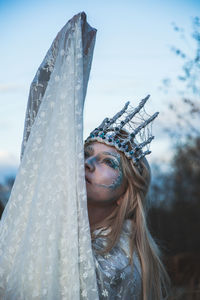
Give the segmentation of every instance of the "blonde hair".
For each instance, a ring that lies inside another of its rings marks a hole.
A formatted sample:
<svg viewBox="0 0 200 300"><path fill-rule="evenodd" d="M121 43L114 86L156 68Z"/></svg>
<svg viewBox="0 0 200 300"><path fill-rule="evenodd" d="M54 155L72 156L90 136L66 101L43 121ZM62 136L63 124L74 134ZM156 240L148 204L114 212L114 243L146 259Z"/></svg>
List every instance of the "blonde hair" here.
<svg viewBox="0 0 200 300"><path fill-rule="evenodd" d="M131 255L130 262L132 265L133 251L136 251L141 264L142 276L142 300L159 300L167 298L167 292L169 285L169 278L161 261L160 256L160 252L147 227L145 210L146 198L151 179L150 167L146 159L144 157L140 162L140 168L135 166L132 160L130 160L120 151L123 173L127 182L127 188L120 203L112 213L108 217L91 229L92 232L99 228L109 229L107 236L107 246L102 253L108 253L116 244L120 236L125 219L131 219L131 227L130 250Z"/></svg>

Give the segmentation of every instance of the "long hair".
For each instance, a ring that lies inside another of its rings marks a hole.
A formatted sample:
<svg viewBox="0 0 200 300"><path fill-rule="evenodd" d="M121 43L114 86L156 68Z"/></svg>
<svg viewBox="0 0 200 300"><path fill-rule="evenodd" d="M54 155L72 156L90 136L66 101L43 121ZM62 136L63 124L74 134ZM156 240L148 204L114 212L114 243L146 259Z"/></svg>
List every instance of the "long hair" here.
<svg viewBox="0 0 200 300"><path fill-rule="evenodd" d="M141 263L142 277L142 300L159 300L167 298L167 293L169 285L169 278L161 261L160 257L161 255L158 247L150 234L146 221L146 208L145 210L146 199L151 179L151 174L149 165L146 159L144 157L140 162L139 168L134 165L133 161L128 159L122 152L119 152L121 156L122 167L123 173L127 182L127 188L122 200L118 206L116 204L116 209L105 219L101 223L97 224L92 228L92 232L97 229L103 227L107 232L107 246L104 248L103 253L108 253L116 244L121 234L124 221L127 219L131 220L130 251L130 263L132 264L133 253L135 250Z"/></svg>

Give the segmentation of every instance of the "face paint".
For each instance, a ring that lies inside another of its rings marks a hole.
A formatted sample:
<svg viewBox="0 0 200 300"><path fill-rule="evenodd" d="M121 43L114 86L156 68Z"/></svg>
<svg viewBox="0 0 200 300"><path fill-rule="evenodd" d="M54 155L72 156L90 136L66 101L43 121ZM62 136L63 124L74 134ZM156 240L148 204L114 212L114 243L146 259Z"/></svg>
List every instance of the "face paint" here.
<svg viewBox="0 0 200 300"><path fill-rule="evenodd" d="M110 146L102 143L95 142L85 147L85 170L86 180L87 196L88 200L97 203L113 203L125 192L126 188L126 181L123 174L122 166L121 157L117 150Z"/></svg>
<svg viewBox="0 0 200 300"><path fill-rule="evenodd" d="M111 159L112 163L113 161L113 166L111 166L115 169L119 169L121 162L120 154L119 153L109 152L105 151L107 152L103 151L105 152L101 152L105 155L113 156L117 159L116 160ZM117 163L116 161L117 160Z"/></svg>
<svg viewBox="0 0 200 300"><path fill-rule="evenodd" d="M122 183L123 177L123 176L122 172L120 172L117 178L114 180L113 181L110 185L100 184L96 184L97 186L102 187L113 190L117 189Z"/></svg>
<svg viewBox="0 0 200 300"><path fill-rule="evenodd" d="M118 153L103 152L103 154L111 156L113 156L117 159L117 163L115 160L111 159L112 163L111 167L117 170L119 170L119 174L116 179L114 179L110 185L102 184L96 184L100 187L108 188L109 189L114 190L119 187L122 183L123 179L123 174L122 170L120 154Z"/></svg>

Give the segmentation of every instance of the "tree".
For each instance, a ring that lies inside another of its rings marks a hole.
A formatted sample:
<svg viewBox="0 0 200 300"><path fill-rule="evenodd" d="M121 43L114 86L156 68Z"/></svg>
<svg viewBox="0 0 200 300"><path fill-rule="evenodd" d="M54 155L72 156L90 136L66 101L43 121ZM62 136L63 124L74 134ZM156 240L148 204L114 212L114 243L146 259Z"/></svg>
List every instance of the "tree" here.
<svg viewBox="0 0 200 300"><path fill-rule="evenodd" d="M158 167L156 171L158 180L154 180L151 193L156 199L161 199L160 205L154 205L149 209L148 220L152 234L160 245L165 255L167 268L172 279L173 287L173 295L172 299L199 299L200 293L199 289L200 275L199 269L200 255L200 236L198 230L200 226L200 125L200 19L196 16L193 20L192 38L194 47L189 56L188 52L176 47L172 47L172 51L182 60L182 69L181 74L174 79L166 78L162 81L166 91L173 89L178 99L170 102L169 106L170 112L174 117L176 121L176 126L172 128L170 124L166 130L170 135L171 143L174 147L174 156L171 162L171 166L168 173L164 173ZM186 41L184 34L184 30L174 24L174 30ZM181 286L181 294L179 294L180 290L176 288Z"/></svg>
<svg viewBox="0 0 200 300"><path fill-rule="evenodd" d="M171 128L169 127L165 129L170 133L170 137L175 137L175 142L178 139L184 142L200 135L200 67L200 17L196 17L192 19L192 34L189 41L188 37L185 36L184 30L173 23L173 28L180 36L184 40L187 45L192 43L192 49L188 50L183 50L177 47L171 47L171 49L178 58L182 60L182 69L181 74L174 78L167 78L163 79L163 87L165 91L174 90L180 100L176 101L170 102L169 107L170 110L174 115L176 119L176 128Z"/></svg>

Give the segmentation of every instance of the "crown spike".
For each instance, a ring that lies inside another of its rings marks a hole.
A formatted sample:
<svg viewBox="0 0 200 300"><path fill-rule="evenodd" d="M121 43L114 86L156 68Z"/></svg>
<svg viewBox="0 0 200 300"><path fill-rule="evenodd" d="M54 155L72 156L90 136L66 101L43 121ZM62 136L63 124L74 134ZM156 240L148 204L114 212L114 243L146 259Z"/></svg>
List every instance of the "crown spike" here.
<svg viewBox="0 0 200 300"><path fill-rule="evenodd" d="M107 123L109 119L107 118L105 118L99 126L93 130L90 134L90 136L94 135L95 133L100 131L100 127L101 128L103 129L105 125L105 123Z"/></svg>
<svg viewBox="0 0 200 300"><path fill-rule="evenodd" d="M141 143L137 145L133 148L133 151L138 151L142 149L142 148L148 144L152 143L151 142L154 138L154 136L150 136L147 140L142 143Z"/></svg>
<svg viewBox="0 0 200 300"><path fill-rule="evenodd" d="M148 155L152 152L149 150L144 151L146 152L141 153L141 155L139 155L136 159L138 162L140 160L147 155Z"/></svg>
<svg viewBox="0 0 200 300"><path fill-rule="evenodd" d="M120 127L120 129L126 125L124 124L126 124L140 111L144 106L148 99L149 99L150 95L148 95L143 99L141 100L139 104L134 110L131 114L126 117L123 123Z"/></svg>
<svg viewBox="0 0 200 300"><path fill-rule="evenodd" d="M134 130L132 134L134 138L141 130L142 129L145 127L151 122L158 116L159 112L154 113L151 117L150 117L146 120L139 126Z"/></svg>
<svg viewBox="0 0 200 300"><path fill-rule="evenodd" d="M127 102L126 103L123 108L123 109L113 116L113 118L108 121L110 121L109 124L104 128L106 129L111 125L116 122L116 120L120 118L124 113L127 109L129 104L131 103L129 101Z"/></svg>

